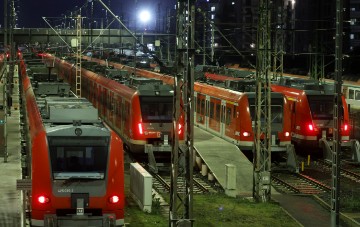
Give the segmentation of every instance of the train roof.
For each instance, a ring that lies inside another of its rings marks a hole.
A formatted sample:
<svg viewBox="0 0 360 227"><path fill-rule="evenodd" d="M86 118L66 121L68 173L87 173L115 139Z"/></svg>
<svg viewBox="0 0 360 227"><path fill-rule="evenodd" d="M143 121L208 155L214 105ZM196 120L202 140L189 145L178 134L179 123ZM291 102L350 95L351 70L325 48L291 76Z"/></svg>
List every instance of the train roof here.
<svg viewBox="0 0 360 227"><path fill-rule="evenodd" d="M100 123L97 109L87 100L83 98L75 98L46 97L45 100L45 106L42 112L43 122L46 123L54 123L52 124L66 123L87 124Z"/></svg>
<svg viewBox="0 0 360 227"><path fill-rule="evenodd" d="M62 97L66 96L69 97L70 95L70 85L66 83L60 82L34 82L32 86L33 86L34 93L38 96L58 96Z"/></svg>
<svg viewBox="0 0 360 227"><path fill-rule="evenodd" d="M306 95L317 95L319 94L324 95L328 95L333 94L334 90L334 87L329 84L322 84L315 80L304 79L300 78L286 78L282 77L277 83L274 83L274 85L277 85L290 88L294 88L295 89L304 91Z"/></svg>

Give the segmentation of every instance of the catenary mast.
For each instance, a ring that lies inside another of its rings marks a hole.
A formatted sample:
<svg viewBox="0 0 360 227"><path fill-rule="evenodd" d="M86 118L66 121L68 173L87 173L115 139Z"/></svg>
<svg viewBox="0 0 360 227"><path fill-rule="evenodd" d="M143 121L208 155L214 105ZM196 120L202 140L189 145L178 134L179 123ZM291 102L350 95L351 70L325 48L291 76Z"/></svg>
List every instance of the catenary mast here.
<svg viewBox="0 0 360 227"><path fill-rule="evenodd" d="M181 146L178 142L178 133L173 133L175 135L172 156L172 164L170 198L169 226L193 226L193 169L193 123L194 119L193 110L193 97L194 75L194 46L195 0L177 0L177 28L176 39L177 43L176 66L177 71L175 76L174 115L174 128L175 132L181 130L178 123L182 113L184 113L185 119L185 145ZM181 192L179 190L181 184L185 190Z"/></svg>

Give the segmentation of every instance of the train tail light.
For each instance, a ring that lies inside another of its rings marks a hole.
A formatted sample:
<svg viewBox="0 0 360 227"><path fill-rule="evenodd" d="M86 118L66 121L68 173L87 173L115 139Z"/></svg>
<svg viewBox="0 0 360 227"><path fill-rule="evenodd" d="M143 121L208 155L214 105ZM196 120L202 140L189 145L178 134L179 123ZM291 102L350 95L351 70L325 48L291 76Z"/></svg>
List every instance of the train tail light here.
<svg viewBox="0 0 360 227"><path fill-rule="evenodd" d="M38 196L37 201L41 204L45 204L50 202L50 199L48 197L41 195L42 196Z"/></svg>
<svg viewBox="0 0 360 227"><path fill-rule="evenodd" d="M289 132L285 132L285 137L289 137L290 135L290 133Z"/></svg>
<svg viewBox="0 0 360 227"><path fill-rule="evenodd" d="M141 136L143 133L143 127L141 123L138 124L138 129Z"/></svg>
<svg viewBox="0 0 360 227"><path fill-rule="evenodd" d="M245 137L249 137L250 135L250 133L245 131L244 133L243 131L242 135Z"/></svg>
<svg viewBox="0 0 360 227"><path fill-rule="evenodd" d="M119 202L120 200L121 199L117 196L115 195L110 197L109 196L109 201L110 203L115 204Z"/></svg>

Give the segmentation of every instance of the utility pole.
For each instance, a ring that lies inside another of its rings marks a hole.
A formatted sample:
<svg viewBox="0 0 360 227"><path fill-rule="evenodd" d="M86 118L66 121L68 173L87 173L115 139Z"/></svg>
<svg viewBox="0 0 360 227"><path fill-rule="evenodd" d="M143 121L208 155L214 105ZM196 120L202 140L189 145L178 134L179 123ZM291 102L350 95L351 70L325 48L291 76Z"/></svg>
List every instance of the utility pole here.
<svg viewBox="0 0 360 227"><path fill-rule="evenodd" d="M81 98L81 71L82 65L81 52L82 54L81 47L82 38L81 34L82 32L81 30L81 26L82 20L81 15L78 15L77 18L76 25L77 29L76 32L77 36L76 41L76 93L77 97Z"/></svg>
<svg viewBox="0 0 360 227"><path fill-rule="evenodd" d="M171 16L170 10L168 7L167 12L167 25L166 23L167 29L167 35L168 33L167 38L167 61L169 65L171 60L170 47L170 32Z"/></svg>
<svg viewBox="0 0 360 227"><path fill-rule="evenodd" d="M336 0L336 27L335 50L335 76L334 85L335 89L334 98L334 115L333 119L334 125L333 144L332 161L332 182L331 205L331 226L334 227L339 226L339 218L340 196L340 163L341 141L341 124L343 123L342 98L341 94L342 80L342 68L343 48L342 44L343 38L343 0Z"/></svg>
<svg viewBox="0 0 360 227"><path fill-rule="evenodd" d="M256 132L255 136L254 169L253 196L256 201L266 202L270 200L271 196L271 137L271 83L270 79L271 57L270 55L271 51L270 13L269 0L259 0L259 14L257 36L257 51L256 74L256 104L255 108L256 112L255 123L255 128Z"/></svg>
<svg viewBox="0 0 360 227"><path fill-rule="evenodd" d="M202 12L203 16L203 24L204 22L203 27L203 63L201 64L205 65L206 63L206 22L207 24L206 17L207 17L206 12Z"/></svg>
<svg viewBox="0 0 360 227"><path fill-rule="evenodd" d="M6 56L8 52L8 15L7 8L8 10L8 1L4 0L4 49L5 53L4 64L5 70L3 74L3 82L4 80L3 87L3 104L4 124L3 132L4 140L4 161L6 164L8 155L7 146L7 120L8 102L7 97L8 91L7 87L8 81L8 71L7 56Z"/></svg>
<svg viewBox="0 0 360 227"><path fill-rule="evenodd" d="M285 19L284 4L283 0L276 0L274 3L274 18L276 22L275 21L274 36L274 42L273 63L273 70L272 68L273 74L272 79L275 79L282 78L283 74L283 66L284 44L284 33Z"/></svg>
<svg viewBox="0 0 360 227"><path fill-rule="evenodd" d="M177 73L175 78L174 113L173 121L174 129L174 141L171 160L172 164L171 179L170 200L169 226L174 226L189 227L193 226L193 137L193 126L194 120L193 107L194 103L193 99L194 73L194 55L195 13L195 0L177 0L177 30L176 34L177 46L176 65ZM179 146L179 136L177 132L182 129L179 127L180 117L184 112L185 118L184 120L185 124L185 146ZM183 192L177 191L181 188L185 188Z"/></svg>

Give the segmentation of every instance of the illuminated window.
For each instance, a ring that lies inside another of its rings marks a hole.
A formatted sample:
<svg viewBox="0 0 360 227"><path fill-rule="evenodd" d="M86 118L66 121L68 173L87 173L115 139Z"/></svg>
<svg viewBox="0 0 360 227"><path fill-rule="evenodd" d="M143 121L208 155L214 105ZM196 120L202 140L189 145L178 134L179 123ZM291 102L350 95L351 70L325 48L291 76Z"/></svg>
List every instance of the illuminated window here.
<svg viewBox="0 0 360 227"><path fill-rule="evenodd" d="M215 17L215 15L213 13L211 16L212 21Z"/></svg>
<svg viewBox="0 0 360 227"><path fill-rule="evenodd" d="M354 39L354 34L350 34L350 39Z"/></svg>
<svg viewBox="0 0 360 227"><path fill-rule="evenodd" d="M235 2L232 2L232 5L235 5Z"/></svg>
<svg viewBox="0 0 360 227"><path fill-rule="evenodd" d="M211 9L212 12L216 11L215 10L215 6L212 6Z"/></svg>

